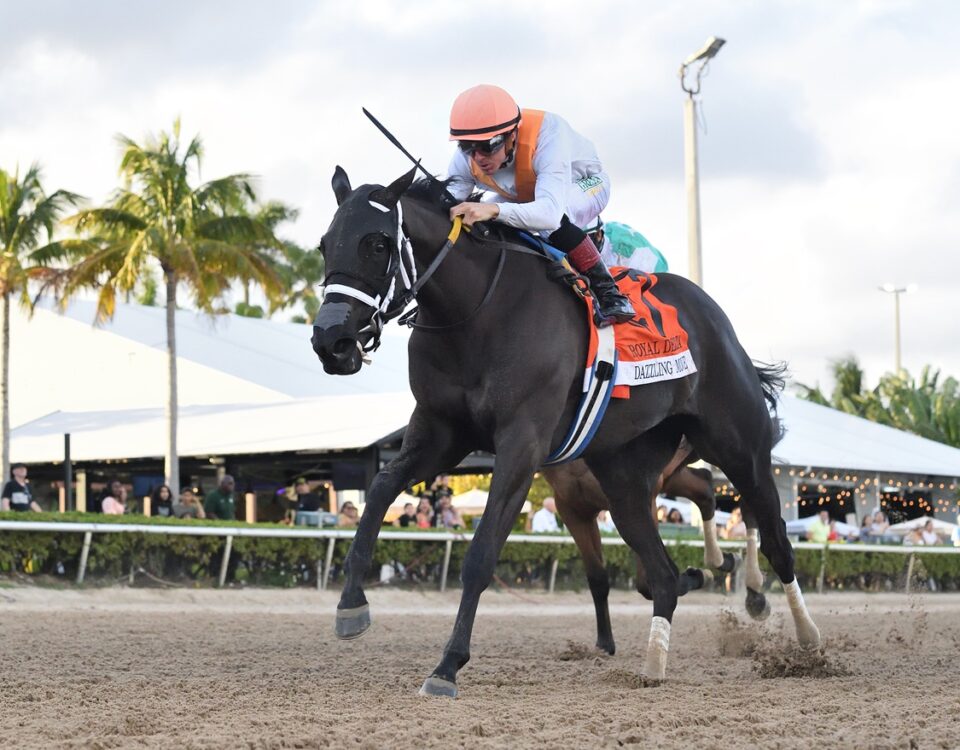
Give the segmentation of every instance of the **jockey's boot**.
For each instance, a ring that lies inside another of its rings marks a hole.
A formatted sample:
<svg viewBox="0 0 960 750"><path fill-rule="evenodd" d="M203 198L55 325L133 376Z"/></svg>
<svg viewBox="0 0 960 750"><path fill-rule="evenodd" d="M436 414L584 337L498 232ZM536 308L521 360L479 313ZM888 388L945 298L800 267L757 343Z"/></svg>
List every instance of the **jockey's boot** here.
<svg viewBox="0 0 960 750"><path fill-rule="evenodd" d="M598 250L592 239L564 215L559 228L552 233L549 238L554 245L566 254L571 266L588 279L595 299L594 314L597 325L601 327L632 319L636 314L631 303L619 290L602 261Z"/></svg>
<svg viewBox="0 0 960 750"><path fill-rule="evenodd" d="M598 261L591 267L581 272L588 280L595 299L594 318L599 328L615 323L624 322L632 319L636 316L636 312L632 304L626 296L622 294L602 261Z"/></svg>

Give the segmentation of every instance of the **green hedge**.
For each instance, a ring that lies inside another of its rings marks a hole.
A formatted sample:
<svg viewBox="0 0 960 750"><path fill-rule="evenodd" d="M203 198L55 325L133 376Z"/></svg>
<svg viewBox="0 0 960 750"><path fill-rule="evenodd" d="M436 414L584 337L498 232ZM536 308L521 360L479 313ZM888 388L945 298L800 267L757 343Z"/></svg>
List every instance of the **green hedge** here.
<svg viewBox="0 0 960 750"><path fill-rule="evenodd" d="M213 585L217 579L225 540L219 537L121 533L93 535L87 570L87 581L93 585L113 582L136 570L146 572L137 582L155 579L187 585ZM230 571L231 580L270 586L315 585L318 565L326 556L327 539L234 537ZM84 535L76 533L23 532L0 531L0 573L75 579ZM497 568L495 585L545 587L553 560L558 559L557 588L586 588L584 569L575 544L505 544ZM827 552L824 586L834 589L886 590L903 587L909 555L879 553L866 547L861 551ZM429 540L432 531L423 531L424 541L380 540L376 547L369 579L378 580L381 565L402 564L411 583L434 583L439 580L445 544ZM184 520L91 514L46 514L0 513L0 520L95 521L99 523L135 523L250 527L238 522ZM933 580L939 589L960 590L960 556L916 552L915 577ZM633 553L625 546L604 546L603 551L613 587L631 587L637 567ZM822 564L821 550L797 549L794 556L798 580L807 591L816 586ZM679 569L702 564L702 548L688 545L681 543L666 548ZM453 543L448 583L455 586L468 545ZM334 585L342 578L342 568L350 540L340 540L335 543L332 568ZM767 582L775 580L763 555L760 566L768 573ZM277 528L276 524L256 524L265 528Z"/></svg>

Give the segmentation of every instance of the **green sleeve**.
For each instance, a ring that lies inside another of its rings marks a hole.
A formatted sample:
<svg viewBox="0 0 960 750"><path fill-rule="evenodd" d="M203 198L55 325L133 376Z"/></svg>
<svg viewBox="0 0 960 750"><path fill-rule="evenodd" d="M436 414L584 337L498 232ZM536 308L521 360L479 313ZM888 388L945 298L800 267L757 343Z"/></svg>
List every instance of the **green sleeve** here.
<svg viewBox="0 0 960 750"><path fill-rule="evenodd" d="M215 514L219 520L219 504L214 493L210 493L205 497L203 505L204 511L207 514Z"/></svg>

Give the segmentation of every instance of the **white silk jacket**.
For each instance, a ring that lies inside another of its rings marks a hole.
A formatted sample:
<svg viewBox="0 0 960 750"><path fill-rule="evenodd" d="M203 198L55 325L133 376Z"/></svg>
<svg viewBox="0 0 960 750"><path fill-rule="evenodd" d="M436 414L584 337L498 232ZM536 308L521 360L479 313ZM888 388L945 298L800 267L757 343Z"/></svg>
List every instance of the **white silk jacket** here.
<svg viewBox="0 0 960 750"><path fill-rule="evenodd" d="M545 112L533 157L533 166L536 177L534 201L524 203L513 202L493 192L487 192L483 199L500 203L499 221L511 226L536 232L551 232L560 226L561 218L566 212L575 223L586 223L578 220L581 198L588 191L596 195L598 186L609 195L609 178L605 175L594 144L578 133L559 115ZM477 190L488 191L487 187L476 181L470 169L470 157L457 148L448 167L449 191L460 202ZM506 193L515 194L515 166L512 162L491 175L495 181ZM599 176L603 179L597 184L584 186L581 181Z"/></svg>

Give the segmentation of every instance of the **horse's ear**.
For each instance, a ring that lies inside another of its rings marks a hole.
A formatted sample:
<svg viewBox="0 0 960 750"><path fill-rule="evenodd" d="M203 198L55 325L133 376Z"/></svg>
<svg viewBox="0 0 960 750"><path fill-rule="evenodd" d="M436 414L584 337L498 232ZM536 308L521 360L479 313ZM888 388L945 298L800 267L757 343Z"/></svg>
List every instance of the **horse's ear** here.
<svg viewBox="0 0 960 750"><path fill-rule="evenodd" d="M390 208L396 205L402 195L413 183L418 167L416 166L388 186L378 190L371 194L370 198L383 205Z"/></svg>
<svg viewBox="0 0 960 750"><path fill-rule="evenodd" d="M332 186L338 205L341 205L347 197L352 191L348 175L342 167L337 165L332 180Z"/></svg>

